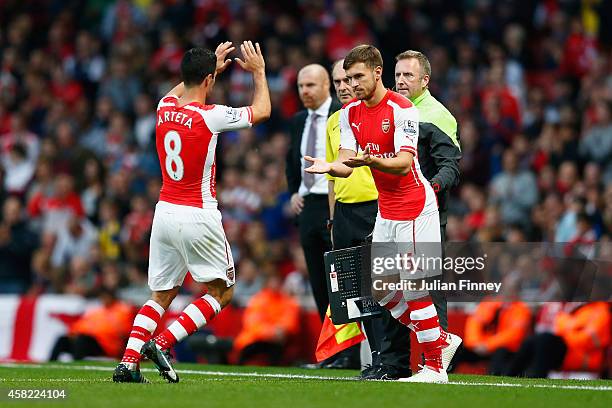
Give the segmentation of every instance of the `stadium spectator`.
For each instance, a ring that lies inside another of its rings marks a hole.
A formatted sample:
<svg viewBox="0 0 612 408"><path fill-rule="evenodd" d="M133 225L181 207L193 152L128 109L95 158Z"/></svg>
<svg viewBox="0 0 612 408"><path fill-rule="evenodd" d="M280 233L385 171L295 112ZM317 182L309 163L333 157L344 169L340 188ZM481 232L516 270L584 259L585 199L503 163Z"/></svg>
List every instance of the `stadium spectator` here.
<svg viewBox="0 0 612 408"><path fill-rule="evenodd" d="M109 199L105 199L100 203L99 214L99 223L100 227L99 234L99 246L102 259L117 260L121 255L121 227L118 215L117 207L113 200Z"/></svg>
<svg viewBox="0 0 612 408"><path fill-rule="evenodd" d="M149 95L143 92L142 94L138 95L134 103L134 111L136 116L134 123L133 134L140 150L153 150L153 145L155 124L156 118L153 109L153 104Z"/></svg>
<svg viewBox="0 0 612 408"><path fill-rule="evenodd" d="M245 364L254 358L264 356L270 365L277 365L283 360L283 351L285 344L299 331L299 318L300 314L299 305L292 297L284 293L281 288L281 278L275 275L270 275L259 292L251 298L244 311L241 330L234 342L234 350L239 354L238 364Z"/></svg>
<svg viewBox="0 0 612 408"><path fill-rule="evenodd" d="M95 223L99 222L98 212L100 211L100 202L102 201L104 192L104 169L99 161L95 157L91 157L84 162L83 174L81 182L81 199L85 214L89 220Z"/></svg>
<svg viewBox="0 0 612 408"><path fill-rule="evenodd" d="M138 95L142 86L140 80L130 72L130 67L127 61L121 57L115 57L110 63L110 76L102 80L99 89L99 96L103 97L105 96L109 97L115 107L122 112L129 112L132 108L134 100Z"/></svg>
<svg viewBox="0 0 612 408"><path fill-rule="evenodd" d="M149 239L153 220L153 211L149 206L144 196L139 195L132 198L131 203L131 211L124 219L121 234L120 233L123 249L123 254L128 260L137 261L148 255Z"/></svg>
<svg viewBox="0 0 612 408"><path fill-rule="evenodd" d="M71 325L68 335L60 337L57 341L51 353L50 360L67 359L81 360L87 357L99 357L103 356L115 358L119 357L134 315L133 307L117 299L115 294L111 289L101 288L98 295L101 305L93 308L87 312Z"/></svg>
<svg viewBox="0 0 612 408"><path fill-rule="evenodd" d="M488 361L488 373L492 375L502 375L513 356L517 352L531 325L531 312L526 304L519 301L509 302L505 300L485 299L468 318L466 322L464 340L464 350L457 356L455 363L467 362Z"/></svg>
<svg viewBox="0 0 612 408"><path fill-rule="evenodd" d="M46 196L42 190L32 196L28 204L28 212L30 217L36 218L40 218L42 222L42 233L46 235L55 236L63 227L67 226L69 219L73 217L82 217L85 213L79 196L74 190L74 181L73 177L67 174L58 174L55 181L52 195Z"/></svg>
<svg viewBox="0 0 612 408"><path fill-rule="evenodd" d="M93 264L88 257L82 255L70 258L67 272L59 268L54 271L56 281L61 281L61 290L63 293L88 297L93 295L98 285L98 278L96 272L93 268Z"/></svg>
<svg viewBox="0 0 612 408"><path fill-rule="evenodd" d="M38 235L31 230L26 221L24 214L23 206L20 200L15 197L9 197L3 202L2 209L2 219L0 223L0 293L25 293L32 282L30 263L31 256L38 244Z"/></svg>
<svg viewBox="0 0 612 408"><path fill-rule="evenodd" d="M2 158L2 164L4 168L5 175L4 180L4 188L7 192L12 194L23 195L35 172L35 160L28 160L26 149L21 143L14 143L9 152L4 154Z"/></svg>
<svg viewBox="0 0 612 408"><path fill-rule="evenodd" d="M507 224L525 223L531 207L536 204L538 198L538 194L536 182L534 175L528 171L522 171L518 169L517 156L513 151L509 150L503 154L503 171L499 174L491 181L490 202L495 205L500 205L502 221Z"/></svg>
<svg viewBox="0 0 612 408"><path fill-rule="evenodd" d="M336 20L330 27L327 32L327 55L330 60L336 60L342 58L354 47L360 44L365 44L372 43L372 38L367 25L359 16L349 1L345 0L338 0L334 5Z"/></svg>
<svg viewBox="0 0 612 408"><path fill-rule="evenodd" d="M604 177L608 183L612 180L612 116L611 101L602 101L595 104L596 123L589 129L580 142L580 152L582 157L587 160L600 164L603 168Z"/></svg>
<svg viewBox="0 0 612 408"><path fill-rule="evenodd" d="M88 257L93 247L97 242L97 229L87 219L76 216L72 216L68 220L65 225L59 227L56 238L51 257L51 265L56 268L60 268L64 265L69 264L72 258L77 257Z"/></svg>
<svg viewBox="0 0 612 408"><path fill-rule="evenodd" d="M24 113L18 112L11 115L11 124L10 131L0 136L0 142L1 152L3 155L9 153L11 149L14 145L21 145L25 152L25 157L30 161L36 161L40 152L40 140L38 135L28 130Z"/></svg>
<svg viewBox="0 0 612 408"><path fill-rule="evenodd" d="M575 302L559 303L552 302L544 305L538 317L535 334L525 339L513 360L505 372L506 375L540 378L546 378L551 371L561 369L565 370L599 372L603 369L606 356L606 350L610 343L610 310L608 302L579 303Z"/></svg>
<svg viewBox="0 0 612 408"><path fill-rule="evenodd" d="M254 296L259 293L263 286L263 278L259 273L257 265L250 259L248 258L241 261L238 265L240 271L240 278L236 284L233 298L233 302L242 307L246 307Z"/></svg>
<svg viewBox="0 0 612 408"><path fill-rule="evenodd" d="M94 96L96 87L103 77L106 65L106 61L100 52L100 41L87 31L80 31L77 36L74 55L67 60L64 67L70 76L83 85L85 94L90 97Z"/></svg>

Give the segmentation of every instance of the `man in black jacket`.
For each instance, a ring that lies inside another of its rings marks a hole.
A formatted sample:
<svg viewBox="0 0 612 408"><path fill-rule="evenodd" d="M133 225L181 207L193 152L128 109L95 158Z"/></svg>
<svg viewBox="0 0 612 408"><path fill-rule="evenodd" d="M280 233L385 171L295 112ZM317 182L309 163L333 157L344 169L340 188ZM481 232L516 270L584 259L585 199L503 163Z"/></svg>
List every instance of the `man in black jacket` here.
<svg viewBox="0 0 612 408"><path fill-rule="evenodd" d="M38 245L38 236L30 230L22 215L23 207L19 199L13 196L9 196L4 202L2 208L2 219L0 222L0 293L25 293L30 285L32 280L30 265L31 256L33 252Z"/></svg>
<svg viewBox="0 0 612 408"><path fill-rule="evenodd" d="M329 302L325 277L323 253L332 249L330 234L326 226L329 217L328 198L328 182L324 175L315 175L304 172L305 167L311 166L305 163L303 156L324 157L326 142L326 123L329 116L341 108L340 104L332 100L330 93L330 82L329 75L323 66L316 64L304 66L299 72L297 82L299 95L305 108L294 116L290 124L290 146L287 154L286 171L289 192L291 193L291 209L297 217L301 243L304 253L313 294L322 321Z"/></svg>

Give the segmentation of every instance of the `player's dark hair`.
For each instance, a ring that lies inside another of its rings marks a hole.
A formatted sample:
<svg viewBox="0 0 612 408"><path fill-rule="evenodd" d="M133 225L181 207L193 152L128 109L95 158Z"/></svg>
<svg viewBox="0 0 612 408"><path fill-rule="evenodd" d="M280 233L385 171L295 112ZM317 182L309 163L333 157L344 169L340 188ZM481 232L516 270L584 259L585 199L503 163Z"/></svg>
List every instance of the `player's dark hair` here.
<svg viewBox="0 0 612 408"><path fill-rule="evenodd" d="M200 85L208 75L215 73L216 67L216 56L212 51L201 48L192 48L185 53L181 62L181 75L185 86L190 87Z"/></svg>
<svg viewBox="0 0 612 408"><path fill-rule="evenodd" d="M357 63L364 63L368 68L373 69L379 66L383 68L383 60L380 51L375 47L371 45L367 45L359 45L352 49L344 59L343 67L346 71L353 65Z"/></svg>

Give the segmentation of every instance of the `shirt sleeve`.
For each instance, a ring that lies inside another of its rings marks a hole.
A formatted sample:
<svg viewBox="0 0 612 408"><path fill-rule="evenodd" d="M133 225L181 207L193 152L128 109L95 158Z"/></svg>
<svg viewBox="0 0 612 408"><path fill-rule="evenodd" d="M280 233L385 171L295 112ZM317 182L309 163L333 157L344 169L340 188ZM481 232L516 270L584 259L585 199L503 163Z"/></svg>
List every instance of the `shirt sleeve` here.
<svg viewBox="0 0 612 408"><path fill-rule="evenodd" d="M246 128L252 126L252 109L250 106L237 108L221 105L215 105L214 107L206 112L205 120L208 127L212 132L221 132Z"/></svg>
<svg viewBox="0 0 612 408"><path fill-rule="evenodd" d="M159 102L157 108L158 112L161 108L166 107L175 106L178 99L179 98L175 95L170 95L163 97Z"/></svg>
<svg viewBox="0 0 612 408"><path fill-rule="evenodd" d="M409 108L399 108L395 110L394 115L395 128L394 139L395 152L409 152L416 156L419 131L419 114L417 108L413 106Z"/></svg>
<svg viewBox="0 0 612 408"><path fill-rule="evenodd" d="M326 135L326 161L331 163L337 159L338 155L338 149L334 145L339 142L340 134L339 115L333 115L327 120ZM335 180L335 177L326 174L326 178L331 181Z"/></svg>
<svg viewBox="0 0 612 408"><path fill-rule="evenodd" d="M351 128L349 123L348 116L348 108L344 108L340 110L340 142L339 149L343 149L352 150L356 153L358 152L358 148L357 141Z"/></svg>

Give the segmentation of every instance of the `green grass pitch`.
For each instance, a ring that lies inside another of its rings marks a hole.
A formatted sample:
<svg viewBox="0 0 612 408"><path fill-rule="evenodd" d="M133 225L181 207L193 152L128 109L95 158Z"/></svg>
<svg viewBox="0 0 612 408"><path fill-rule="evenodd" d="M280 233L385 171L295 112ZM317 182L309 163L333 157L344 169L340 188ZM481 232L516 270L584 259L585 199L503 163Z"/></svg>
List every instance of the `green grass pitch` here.
<svg viewBox="0 0 612 408"><path fill-rule="evenodd" d="M114 363L86 362L83 363L27 365L23 364L0 364L0 407L114 407L121 408L144 407L168 407L173 408L196 407L273 407L292 408L331 407L335 408L378 407L442 408L455 407L494 408L511 407L579 407L583 408L612 407L612 381L535 380L485 376L450 375L451 384L415 384L377 381L369 382L352 380L357 371L325 370L309 370L294 368L215 366L178 363L176 367L180 376L180 384L166 384L149 363L143 364L143 372L152 384L115 384L111 379ZM11 400L7 395L10 389L66 389L67 397L61 400Z"/></svg>

